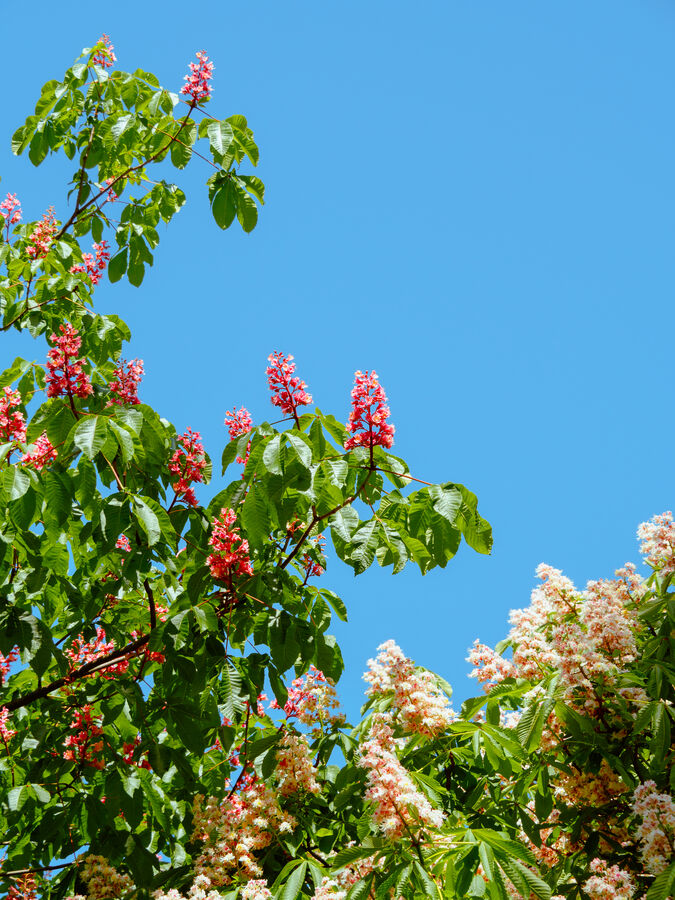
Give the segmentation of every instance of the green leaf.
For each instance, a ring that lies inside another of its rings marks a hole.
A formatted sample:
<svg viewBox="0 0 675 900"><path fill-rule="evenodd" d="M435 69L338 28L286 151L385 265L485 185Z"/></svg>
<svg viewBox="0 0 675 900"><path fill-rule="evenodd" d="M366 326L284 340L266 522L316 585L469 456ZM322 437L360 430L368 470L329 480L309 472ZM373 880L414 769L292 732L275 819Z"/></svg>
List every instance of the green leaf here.
<svg viewBox="0 0 675 900"><path fill-rule="evenodd" d="M224 230L230 227L234 219L237 212L236 192L231 179L227 179L222 186L215 194L212 200L212 213L217 225Z"/></svg>
<svg viewBox="0 0 675 900"><path fill-rule="evenodd" d="M262 546L269 535L271 528L270 512L263 482L251 486L244 502L241 515L248 539L252 547L257 548Z"/></svg>
<svg viewBox="0 0 675 900"><path fill-rule="evenodd" d="M359 516L355 509L351 505L337 511L330 519L329 522L330 526L343 541L348 542L350 541L359 524Z"/></svg>
<svg viewBox="0 0 675 900"><path fill-rule="evenodd" d="M516 727L516 732L519 740L527 752L530 752L539 746L544 725L554 705L553 699L549 698L540 703L533 704L527 708L521 717Z"/></svg>
<svg viewBox="0 0 675 900"><path fill-rule="evenodd" d="M346 900L366 900L370 894L370 889L373 879L373 875L370 874L352 886L348 892Z"/></svg>
<svg viewBox="0 0 675 900"><path fill-rule="evenodd" d="M373 518L362 525L353 535L348 550L350 563L354 568L356 575L366 571L373 561L382 537L382 527L379 521Z"/></svg>
<svg viewBox="0 0 675 900"><path fill-rule="evenodd" d="M208 126L207 133L211 150L217 162L221 162L223 157L227 154L228 150L233 139L233 131L231 125L224 121L212 121Z"/></svg>
<svg viewBox="0 0 675 900"><path fill-rule="evenodd" d="M279 896L279 900L295 900L301 890L305 877L307 869L307 863L303 860L292 873L286 882Z"/></svg>
<svg viewBox="0 0 675 900"><path fill-rule="evenodd" d="M348 621L348 617L346 605L338 595L326 589L322 589L319 593L323 598L331 607L341 621L346 622Z"/></svg>
<svg viewBox="0 0 675 900"><path fill-rule="evenodd" d="M161 530L158 517L149 504L149 498L134 497L133 502L134 510L138 521L147 538L148 546L153 546L159 541L161 534Z"/></svg>
<svg viewBox="0 0 675 900"><path fill-rule="evenodd" d="M258 220L258 209L254 199L239 183L233 182L237 197L237 218L244 232L249 233L255 228Z"/></svg>
<svg viewBox="0 0 675 900"><path fill-rule="evenodd" d="M25 802L28 796L28 790L27 785L22 785L12 788L7 795L7 803L10 810L17 811L21 809Z"/></svg>
<svg viewBox="0 0 675 900"><path fill-rule="evenodd" d="M46 499L47 513L49 517L54 519L58 525L64 524L70 514L72 506L71 483L67 477L58 471L48 471L42 473L42 480Z"/></svg>
<svg viewBox="0 0 675 900"><path fill-rule="evenodd" d="M41 785L33 783L30 786L38 801L43 804L49 802L51 796L49 792L44 788Z"/></svg>
<svg viewBox="0 0 675 900"><path fill-rule="evenodd" d="M110 259L108 266L108 275L110 282L114 283L120 280L122 276L126 273L128 264L128 247L124 247Z"/></svg>
<svg viewBox="0 0 675 900"><path fill-rule="evenodd" d="M101 416L88 416L81 419L74 428L72 434L73 443L82 451L87 458L92 459L100 452L103 447L108 436L108 419Z"/></svg>
<svg viewBox="0 0 675 900"><path fill-rule="evenodd" d="M294 453L303 467L308 469L311 465L312 461L312 452L310 446L306 443L304 439L297 435L288 432L285 436L288 440Z"/></svg>
<svg viewBox="0 0 675 900"><path fill-rule="evenodd" d="M30 486L30 479L27 473L15 465L10 465L5 471L3 475L3 486L5 493L10 501L19 499L27 492Z"/></svg>
<svg viewBox="0 0 675 900"><path fill-rule="evenodd" d="M440 895L436 883L430 876L426 870L419 861L415 860L414 863L414 868L423 887L424 893L426 897L434 898L434 900L440 900Z"/></svg>
<svg viewBox="0 0 675 900"><path fill-rule="evenodd" d="M657 875L646 895L646 900L667 900L667 899L675 887L675 862L673 862L666 870Z"/></svg>
<svg viewBox="0 0 675 900"><path fill-rule="evenodd" d="M283 474L282 455L282 442L284 439L284 434L277 434L268 441L263 452L263 462L268 471L274 474Z"/></svg>
<svg viewBox="0 0 675 900"><path fill-rule="evenodd" d="M19 378L31 367L32 363L20 357L16 357L11 366L3 371L0 375L0 388L4 388Z"/></svg>
<svg viewBox="0 0 675 900"><path fill-rule="evenodd" d="M127 113L122 115L116 120L111 129L111 134L116 141L118 141L122 135L131 125L135 117L132 113Z"/></svg>

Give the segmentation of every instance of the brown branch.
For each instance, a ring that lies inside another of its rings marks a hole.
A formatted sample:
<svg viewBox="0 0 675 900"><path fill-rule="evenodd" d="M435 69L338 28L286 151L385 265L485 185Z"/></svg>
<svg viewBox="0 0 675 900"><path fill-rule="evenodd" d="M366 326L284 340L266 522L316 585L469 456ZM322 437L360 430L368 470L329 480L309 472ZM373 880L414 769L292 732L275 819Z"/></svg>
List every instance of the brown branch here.
<svg viewBox="0 0 675 900"><path fill-rule="evenodd" d="M246 719L245 724L244 747L244 759L240 773L228 795L227 799L230 800L238 787L245 774L248 763L247 755L248 749L248 731L250 715L250 701L247 705Z"/></svg>
<svg viewBox="0 0 675 900"><path fill-rule="evenodd" d="M144 586L148 597L150 614L150 630L154 629L156 626L156 610L153 592L151 587L147 578L144 581Z"/></svg>
<svg viewBox="0 0 675 900"><path fill-rule="evenodd" d="M10 327L29 313L35 310L54 302L58 300L71 300L72 302L76 302L71 295L62 295L50 298L29 308L27 307L20 313L6 324L0 327L0 331L7 331ZM79 299L79 303L86 308L85 304ZM28 297L25 302L27 302Z"/></svg>
<svg viewBox="0 0 675 900"><path fill-rule="evenodd" d="M126 178L133 172L140 170L160 157L177 139L189 120L194 104L191 104L190 109L184 119L175 135L170 139L168 143L147 159L134 166L128 168L122 173L115 178L82 206L79 210L76 209L68 220L54 237L59 239L70 227L81 213L85 212L89 207L96 204L101 196L109 191L118 182Z"/></svg>
<svg viewBox="0 0 675 900"><path fill-rule="evenodd" d="M150 635L148 634L131 642L124 647L113 651L108 655L86 663L75 671L29 693L3 704L6 709L10 712L28 705L35 701L44 697L64 686L87 676L99 670L104 669L117 660L133 653L149 642Z"/></svg>
<svg viewBox="0 0 675 900"><path fill-rule="evenodd" d="M52 865L14 870L4 872L0 869L0 873L4 877L12 877L41 872L45 871L49 871L66 868L77 864L74 860L73 862Z"/></svg>
<svg viewBox="0 0 675 900"><path fill-rule="evenodd" d="M296 556L304 542L313 528L321 521L325 520L353 502L360 494L367 484L375 469L368 469L365 477L353 495L332 510L319 516L314 515L309 525L300 537L300 539L286 558L280 565L280 569L285 569L288 565Z"/></svg>

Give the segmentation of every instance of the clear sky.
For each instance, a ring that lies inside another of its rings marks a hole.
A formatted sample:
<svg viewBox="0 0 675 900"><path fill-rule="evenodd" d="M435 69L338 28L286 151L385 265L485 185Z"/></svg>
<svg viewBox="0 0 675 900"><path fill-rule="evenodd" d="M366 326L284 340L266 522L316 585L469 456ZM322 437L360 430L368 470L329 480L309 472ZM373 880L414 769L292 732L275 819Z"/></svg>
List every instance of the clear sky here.
<svg viewBox="0 0 675 900"><path fill-rule="evenodd" d="M135 334L128 354L146 361L142 396L181 428L199 429L216 461L226 438L222 417L232 405L247 405L257 422L273 416L263 372L271 350L293 353L318 406L346 420L354 369L376 369L389 396L398 452L420 479L462 482L478 494L480 511L494 525L494 555L481 557L464 546L445 571L394 575L377 567L355 580L333 555L325 581L347 601L351 624L337 630L347 665L342 691L352 714L361 699L360 674L378 644L391 636L418 662L438 671L454 684L459 698L478 693L463 658L476 635L492 644L504 636L509 609L527 605L539 561L560 567L581 586L638 557L635 529L640 522L674 505L672 356L675 211L675 5L669 0L617 4L611 0L380 2L214 2L144 4L120 0L114 4L3 4L3 61L5 84L0 132L0 193L17 192L29 220L53 203L62 218L67 208L63 184L74 164L47 162L38 170L9 152L10 136L33 107L43 81L58 77L84 47L109 32L122 69L154 71L165 86L177 90L196 50L205 49L215 63L213 115L246 114L259 144L268 200L254 233L221 232L210 218L204 182L211 172L198 162L176 179L188 192L188 204L167 230L142 289L102 283L97 293L98 309L123 315ZM2 367L18 353L41 359L45 348L3 336Z"/></svg>

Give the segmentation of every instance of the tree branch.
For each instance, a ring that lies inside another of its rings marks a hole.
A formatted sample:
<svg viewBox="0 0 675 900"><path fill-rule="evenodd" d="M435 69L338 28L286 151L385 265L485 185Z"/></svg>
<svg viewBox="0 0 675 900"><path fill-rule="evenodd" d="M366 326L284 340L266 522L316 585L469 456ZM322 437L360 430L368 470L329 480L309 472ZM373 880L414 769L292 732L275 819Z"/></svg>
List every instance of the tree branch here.
<svg viewBox="0 0 675 900"><path fill-rule="evenodd" d="M3 704L6 709L10 712L28 705L35 701L44 697L64 686L108 667L115 661L133 653L149 642L150 636L149 634L136 639L122 648L116 650L104 657L88 662L73 672L29 693Z"/></svg>

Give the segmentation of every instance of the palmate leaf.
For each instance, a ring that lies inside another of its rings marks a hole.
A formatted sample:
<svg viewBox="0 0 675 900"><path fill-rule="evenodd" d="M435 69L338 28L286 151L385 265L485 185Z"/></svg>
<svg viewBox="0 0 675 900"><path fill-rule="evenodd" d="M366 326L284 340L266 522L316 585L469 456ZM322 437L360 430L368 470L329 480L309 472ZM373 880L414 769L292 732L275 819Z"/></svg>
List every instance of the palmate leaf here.
<svg viewBox="0 0 675 900"><path fill-rule="evenodd" d="M675 861L667 869L656 876L646 895L646 900L667 900L675 888Z"/></svg>
<svg viewBox="0 0 675 900"><path fill-rule="evenodd" d="M307 870L307 861L302 861L293 871L286 882L279 896L279 900L296 900L304 882Z"/></svg>

